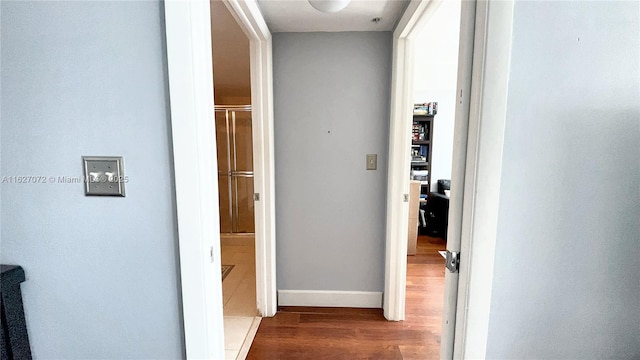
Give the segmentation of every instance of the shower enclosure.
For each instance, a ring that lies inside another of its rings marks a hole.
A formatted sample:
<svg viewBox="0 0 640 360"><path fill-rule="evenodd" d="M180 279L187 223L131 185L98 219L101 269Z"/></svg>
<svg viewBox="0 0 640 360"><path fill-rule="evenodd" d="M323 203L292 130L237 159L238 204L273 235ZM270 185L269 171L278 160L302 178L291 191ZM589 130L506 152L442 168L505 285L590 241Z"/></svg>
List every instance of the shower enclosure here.
<svg viewBox="0 0 640 360"><path fill-rule="evenodd" d="M254 217L254 185L251 111L251 105L241 106L215 106L215 116L217 148L219 195L220 217L220 233L253 233L255 228Z"/></svg>

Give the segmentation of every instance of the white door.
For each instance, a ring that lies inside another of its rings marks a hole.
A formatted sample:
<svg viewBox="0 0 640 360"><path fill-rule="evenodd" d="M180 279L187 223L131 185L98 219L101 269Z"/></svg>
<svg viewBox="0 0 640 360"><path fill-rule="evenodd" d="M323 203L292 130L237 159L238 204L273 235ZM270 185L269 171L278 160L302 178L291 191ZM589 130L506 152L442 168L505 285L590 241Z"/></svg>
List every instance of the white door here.
<svg viewBox="0 0 640 360"><path fill-rule="evenodd" d="M456 110L456 120L454 135L454 150L453 154L451 188L449 212L447 252L450 257L446 261L456 261L457 257L450 256L461 253L461 247L465 181L465 173L467 166L467 161L469 125L471 84L473 75L473 60L476 8L476 2L462 1L461 8L459 59L457 87L457 94L458 98ZM445 270L445 290L443 312L443 319L440 358L449 359L453 358L454 340L456 315L458 295L459 273L449 270Z"/></svg>
<svg viewBox="0 0 640 360"><path fill-rule="evenodd" d="M490 298L498 203L501 153L504 130L504 113L509 59L512 13L512 2L462 1L458 79L457 83L458 97L456 116L447 251L461 253L460 273L446 271L441 351L441 359L457 357L482 357L486 336ZM408 204L403 201L403 194L408 194L409 157L405 155L410 145L412 92L414 46L413 39L421 25L428 21L439 2L414 0L409 5L394 31L394 44L392 86L388 192L387 197L387 224L384 309L386 319L403 321L406 284L406 241L395 241L407 238ZM486 40L489 33L493 34L491 43ZM484 189L481 194L475 189ZM492 21L488 21L490 12Z"/></svg>

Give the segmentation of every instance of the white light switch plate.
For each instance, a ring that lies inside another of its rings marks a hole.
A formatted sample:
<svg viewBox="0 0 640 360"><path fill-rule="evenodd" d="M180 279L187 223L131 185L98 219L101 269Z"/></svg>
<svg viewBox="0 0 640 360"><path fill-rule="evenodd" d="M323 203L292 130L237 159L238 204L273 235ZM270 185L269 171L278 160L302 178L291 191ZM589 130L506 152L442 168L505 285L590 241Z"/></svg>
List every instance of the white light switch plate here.
<svg viewBox="0 0 640 360"><path fill-rule="evenodd" d="M85 192L85 196L125 196L124 185L126 179L123 172L123 157L88 156L83 156L83 161Z"/></svg>

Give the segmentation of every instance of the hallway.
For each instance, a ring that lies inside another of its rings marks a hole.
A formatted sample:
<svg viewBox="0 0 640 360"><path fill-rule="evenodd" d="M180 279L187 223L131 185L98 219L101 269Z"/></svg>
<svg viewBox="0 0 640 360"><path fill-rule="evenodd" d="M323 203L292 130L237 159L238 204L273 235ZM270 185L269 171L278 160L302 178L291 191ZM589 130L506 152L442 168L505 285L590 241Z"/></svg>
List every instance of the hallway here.
<svg viewBox="0 0 640 360"><path fill-rule="evenodd" d="M280 307L275 317L262 320L247 359L435 359L439 357L445 267L443 257L437 252L446 248L446 244L443 239L419 236L416 256L408 256L407 275L406 321L390 322L385 320L381 309L316 308L298 307Z"/></svg>

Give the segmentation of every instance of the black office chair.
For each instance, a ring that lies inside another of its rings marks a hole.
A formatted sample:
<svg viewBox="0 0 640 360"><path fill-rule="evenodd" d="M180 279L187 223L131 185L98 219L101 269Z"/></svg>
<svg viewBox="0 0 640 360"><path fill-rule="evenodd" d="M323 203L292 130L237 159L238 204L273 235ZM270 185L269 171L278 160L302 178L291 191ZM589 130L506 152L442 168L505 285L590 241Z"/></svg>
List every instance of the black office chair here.
<svg viewBox="0 0 640 360"><path fill-rule="evenodd" d="M433 237L440 237L446 240L447 236L448 219L449 201L449 197L445 194L445 190L450 190L450 180L440 179L437 183L438 191L430 193L427 199L426 210L427 225L425 231L426 234Z"/></svg>
<svg viewBox="0 0 640 360"><path fill-rule="evenodd" d="M445 190L450 190L450 180L441 179L437 181L437 185L438 193L445 195Z"/></svg>

